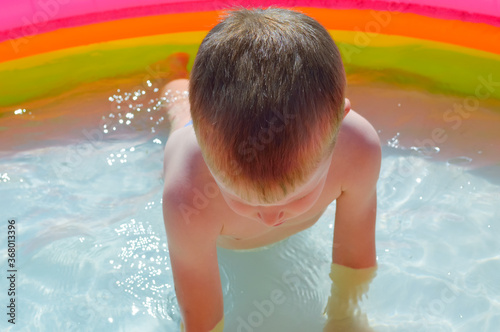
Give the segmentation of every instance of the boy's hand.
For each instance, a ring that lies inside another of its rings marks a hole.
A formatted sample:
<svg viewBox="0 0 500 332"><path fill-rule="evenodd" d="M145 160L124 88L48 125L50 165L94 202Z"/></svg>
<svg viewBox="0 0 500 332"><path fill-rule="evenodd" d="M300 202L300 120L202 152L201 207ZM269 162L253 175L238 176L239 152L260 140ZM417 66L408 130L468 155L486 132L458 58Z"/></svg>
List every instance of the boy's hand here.
<svg viewBox="0 0 500 332"><path fill-rule="evenodd" d="M372 331L369 325L365 314L361 312L358 303L366 293L370 284L376 273L376 267L360 269L355 269L332 263L330 277L332 281L331 292L325 311L327 317L327 321L323 331L326 332L367 332Z"/></svg>
<svg viewBox="0 0 500 332"><path fill-rule="evenodd" d="M217 326L208 332L223 332L224 328L224 317L217 325ZM185 332L185 330L183 322L181 320L180 328L180 332Z"/></svg>
<svg viewBox="0 0 500 332"><path fill-rule="evenodd" d="M375 332L369 325L366 317L363 313L362 314L336 321L329 321L323 330L323 332Z"/></svg>

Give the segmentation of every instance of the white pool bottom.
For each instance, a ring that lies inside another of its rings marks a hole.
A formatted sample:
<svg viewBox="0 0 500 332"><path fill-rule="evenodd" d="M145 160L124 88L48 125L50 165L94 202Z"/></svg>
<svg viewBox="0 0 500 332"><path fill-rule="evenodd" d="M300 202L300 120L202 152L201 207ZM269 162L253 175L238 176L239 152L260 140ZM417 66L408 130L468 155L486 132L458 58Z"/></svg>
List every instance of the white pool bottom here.
<svg viewBox="0 0 500 332"><path fill-rule="evenodd" d="M13 153L0 153L0 205L3 219L15 217L18 221L18 324L13 326L0 319L0 330L49 332L64 331L139 331L144 332L177 331L180 317L175 297L161 209L163 147L166 140L165 124L161 112L148 112L139 102L123 111L117 109L118 104L90 107L84 101L64 118L66 132L50 140L36 136L36 131L61 128L59 117L45 119L34 126L21 127L11 144ZM500 177L494 176L487 180L459 166L468 163L466 158L449 159L450 163L435 160L434 156L399 146L394 123L381 126L385 137L396 137L384 147L382 171L378 186L377 247L379 269L363 307L374 330L378 332L454 331L459 332L497 332L500 325L500 208ZM329 294L329 271L335 208L333 204L315 226L270 249L253 253L241 253L220 249L219 253L226 314L226 331L287 332L321 331L323 309ZM89 112L97 118L106 118L107 128L96 125ZM0 265L6 267L5 245L2 246ZM500 174L497 166L490 166L490 174ZM279 303L268 305L280 293ZM0 287L6 289L6 279L2 278ZM32 115L35 120L47 113ZM64 103L53 107L67 109Z"/></svg>
<svg viewBox="0 0 500 332"><path fill-rule="evenodd" d="M180 318L176 302L161 212L161 169L162 145L151 141L140 144L128 143L128 162L104 166L111 151L121 151L127 142L109 142L70 173L61 178L54 177L52 164L66 148L49 148L30 152L1 163L10 178L0 186L2 197L11 197L10 204L3 206L4 215L17 217L20 228L18 242L19 272L18 323L14 328L1 321L2 330L15 331L176 331ZM375 331L473 331L496 332L500 322L500 226L499 187L456 166L429 161L413 152L384 148L382 171L378 187L377 251L379 270L363 306ZM253 253L243 253L220 249L219 255L224 293L227 331L321 331L322 311L328 296L334 209L334 203L315 226L270 249ZM395 180L394 174L409 164L413 172ZM277 293L281 294L279 303L269 304Z"/></svg>

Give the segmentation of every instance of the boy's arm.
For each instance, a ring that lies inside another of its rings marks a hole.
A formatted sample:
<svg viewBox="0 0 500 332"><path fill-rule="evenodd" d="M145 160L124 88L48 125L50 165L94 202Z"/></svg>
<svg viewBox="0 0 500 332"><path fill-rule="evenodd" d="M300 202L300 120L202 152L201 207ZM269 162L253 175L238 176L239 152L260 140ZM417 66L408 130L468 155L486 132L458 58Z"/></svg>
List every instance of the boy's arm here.
<svg viewBox="0 0 500 332"><path fill-rule="evenodd" d="M337 200L337 205L335 219L334 239L332 251L332 262L341 265L353 268L362 268L371 267L376 265L375 231L376 215L376 209L377 199L375 185L371 188L364 184L360 184L360 186L351 190L343 191L341 195Z"/></svg>
<svg viewBox="0 0 500 332"><path fill-rule="evenodd" d="M330 277L332 281L331 294L325 312L328 317L324 332L341 331L345 332L372 331L369 326L365 315L360 312L358 302L367 291L368 287L376 272L375 229L377 197L376 192L376 185L380 169L381 157L380 145L377 134L371 125L363 119L362 127L364 135L357 139L351 140L349 150L354 151L349 161L351 166L350 174L346 174L341 194L337 199L337 204L335 220L334 239L332 251L332 263Z"/></svg>
<svg viewBox="0 0 500 332"><path fill-rule="evenodd" d="M351 135L355 137L350 139L348 150L352 151L352 155L347 159L350 165L349 174L344 175L345 180L342 184L342 192L336 201L336 208L334 238L332 253L332 259L334 263L353 268L364 268L376 266L375 237L375 230L377 199L376 186L379 174L381 161L381 150L378 136L375 130L367 121L360 117L359 125L364 135Z"/></svg>
<svg viewBox="0 0 500 332"><path fill-rule="evenodd" d="M185 220L180 212L181 203L186 209L192 200L187 199L178 190L165 190L163 198L163 211L170 257L171 262L176 294L183 320L185 332L203 332L214 331L216 326L220 328L223 317L223 302L216 248L216 239L221 231L209 223L193 218Z"/></svg>

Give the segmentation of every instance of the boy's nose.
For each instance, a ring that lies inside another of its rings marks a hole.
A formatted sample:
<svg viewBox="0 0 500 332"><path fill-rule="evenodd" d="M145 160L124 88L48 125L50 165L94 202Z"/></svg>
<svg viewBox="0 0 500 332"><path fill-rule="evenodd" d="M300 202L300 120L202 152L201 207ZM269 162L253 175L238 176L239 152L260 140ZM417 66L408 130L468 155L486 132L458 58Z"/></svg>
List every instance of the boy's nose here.
<svg viewBox="0 0 500 332"><path fill-rule="evenodd" d="M273 226L281 223L284 219L284 211L280 210L276 210L274 211L259 211L257 214L258 218L265 224L269 226Z"/></svg>

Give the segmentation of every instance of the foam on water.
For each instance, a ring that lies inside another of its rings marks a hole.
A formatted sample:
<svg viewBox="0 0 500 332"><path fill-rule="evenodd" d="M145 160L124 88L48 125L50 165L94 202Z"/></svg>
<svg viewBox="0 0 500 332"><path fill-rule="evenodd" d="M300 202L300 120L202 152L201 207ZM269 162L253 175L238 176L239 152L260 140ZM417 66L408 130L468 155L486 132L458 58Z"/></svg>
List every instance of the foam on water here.
<svg viewBox="0 0 500 332"><path fill-rule="evenodd" d="M148 90L125 93L117 91L106 99L106 106L96 112L96 121L73 126L73 131L89 133L86 139L50 140L45 144L15 146L0 162L0 191L3 218L16 217L19 225L18 250L18 324L14 327L0 321L1 330L15 331L177 331L180 315L176 300L161 210L163 148L168 135L154 86ZM417 149L400 147L399 134L383 148L383 163L378 188L377 249L379 269L363 307L375 331L460 331L496 332L500 322L500 228L499 185L463 168L469 161L459 156L446 162L438 162ZM329 294L329 273L335 209L334 203L315 226L266 250L244 253L218 249L224 296L227 331L321 331L323 309ZM11 116L28 116L28 112ZM7 254L2 250L2 262Z"/></svg>

